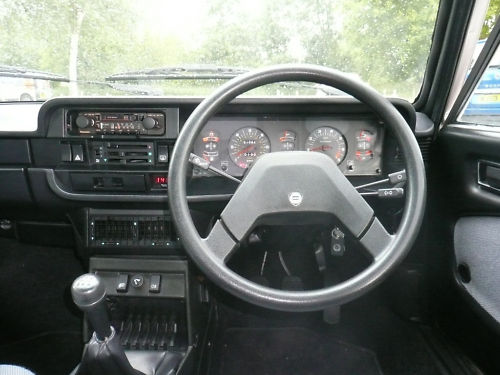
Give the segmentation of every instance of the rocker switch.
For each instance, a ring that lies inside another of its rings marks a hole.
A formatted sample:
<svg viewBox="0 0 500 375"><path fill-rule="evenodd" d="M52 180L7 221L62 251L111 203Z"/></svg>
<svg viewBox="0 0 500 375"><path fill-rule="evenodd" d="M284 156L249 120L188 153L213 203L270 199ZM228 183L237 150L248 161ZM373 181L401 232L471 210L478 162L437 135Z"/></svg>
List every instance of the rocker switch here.
<svg viewBox="0 0 500 375"><path fill-rule="evenodd" d="M116 289L117 292L122 293L126 293L128 289L128 278L129 278L127 274L120 274L118 277Z"/></svg>
<svg viewBox="0 0 500 375"><path fill-rule="evenodd" d="M159 275L151 275L150 280L149 292L152 293L159 293L160 291L161 276Z"/></svg>

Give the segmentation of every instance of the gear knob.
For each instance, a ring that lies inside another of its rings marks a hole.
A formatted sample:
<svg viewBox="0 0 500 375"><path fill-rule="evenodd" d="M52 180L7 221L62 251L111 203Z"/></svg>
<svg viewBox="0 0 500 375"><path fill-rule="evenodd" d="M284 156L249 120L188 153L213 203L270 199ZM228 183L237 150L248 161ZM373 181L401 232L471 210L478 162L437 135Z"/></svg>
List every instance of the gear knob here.
<svg viewBox="0 0 500 375"><path fill-rule="evenodd" d="M112 331L110 323L105 299L106 295L105 287L104 286L96 275L90 273L80 276L74 280L71 290L74 303L86 314L88 320L95 332L98 339L103 340L111 335Z"/></svg>

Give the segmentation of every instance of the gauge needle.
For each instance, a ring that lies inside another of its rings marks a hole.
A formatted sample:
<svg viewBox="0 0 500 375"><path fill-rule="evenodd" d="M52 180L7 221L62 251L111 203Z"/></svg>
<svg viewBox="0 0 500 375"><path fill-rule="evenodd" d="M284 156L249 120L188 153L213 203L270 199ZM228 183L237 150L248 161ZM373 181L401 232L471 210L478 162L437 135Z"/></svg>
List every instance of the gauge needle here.
<svg viewBox="0 0 500 375"><path fill-rule="evenodd" d="M240 151L236 154L237 157L240 156L245 153L249 151L254 148L255 145L251 145L247 147Z"/></svg>
<svg viewBox="0 0 500 375"><path fill-rule="evenodd" d="M333 148L331 147L333 146L324 145L310 149L310 151L326 151Z"/></svg>

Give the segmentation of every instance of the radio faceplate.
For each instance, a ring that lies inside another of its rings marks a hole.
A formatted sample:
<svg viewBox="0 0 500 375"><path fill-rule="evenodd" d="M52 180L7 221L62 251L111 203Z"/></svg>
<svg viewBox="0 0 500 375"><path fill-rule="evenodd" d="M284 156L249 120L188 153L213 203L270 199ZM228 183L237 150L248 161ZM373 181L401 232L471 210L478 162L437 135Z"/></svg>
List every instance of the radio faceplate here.
<svg viewBox="0 0 500 375"><path fill-rule="evenodd" d="M165 114L161 112L129 112L107 111L103 112L91 111L75 111L68 112L66 128L68 135L77 136L112 135L131 135L160 136L165 134L166 124Z"/></svg>

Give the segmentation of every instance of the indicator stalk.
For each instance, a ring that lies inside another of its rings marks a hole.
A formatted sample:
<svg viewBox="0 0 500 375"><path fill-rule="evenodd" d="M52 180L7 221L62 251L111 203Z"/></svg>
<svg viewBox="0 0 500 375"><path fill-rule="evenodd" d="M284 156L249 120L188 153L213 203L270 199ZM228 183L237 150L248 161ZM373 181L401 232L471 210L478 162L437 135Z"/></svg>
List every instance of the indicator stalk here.
<svg viewBox="0 0 500 375"><path fill-rule="evenodd" d="M241 183L241 180L238 179L219 169L212 166L209 161L205 160L204 158L200 157L193 153L191 153L189 157L189 162L198 167L205 170L209 170L213 172L234 182Z"/></svg>

